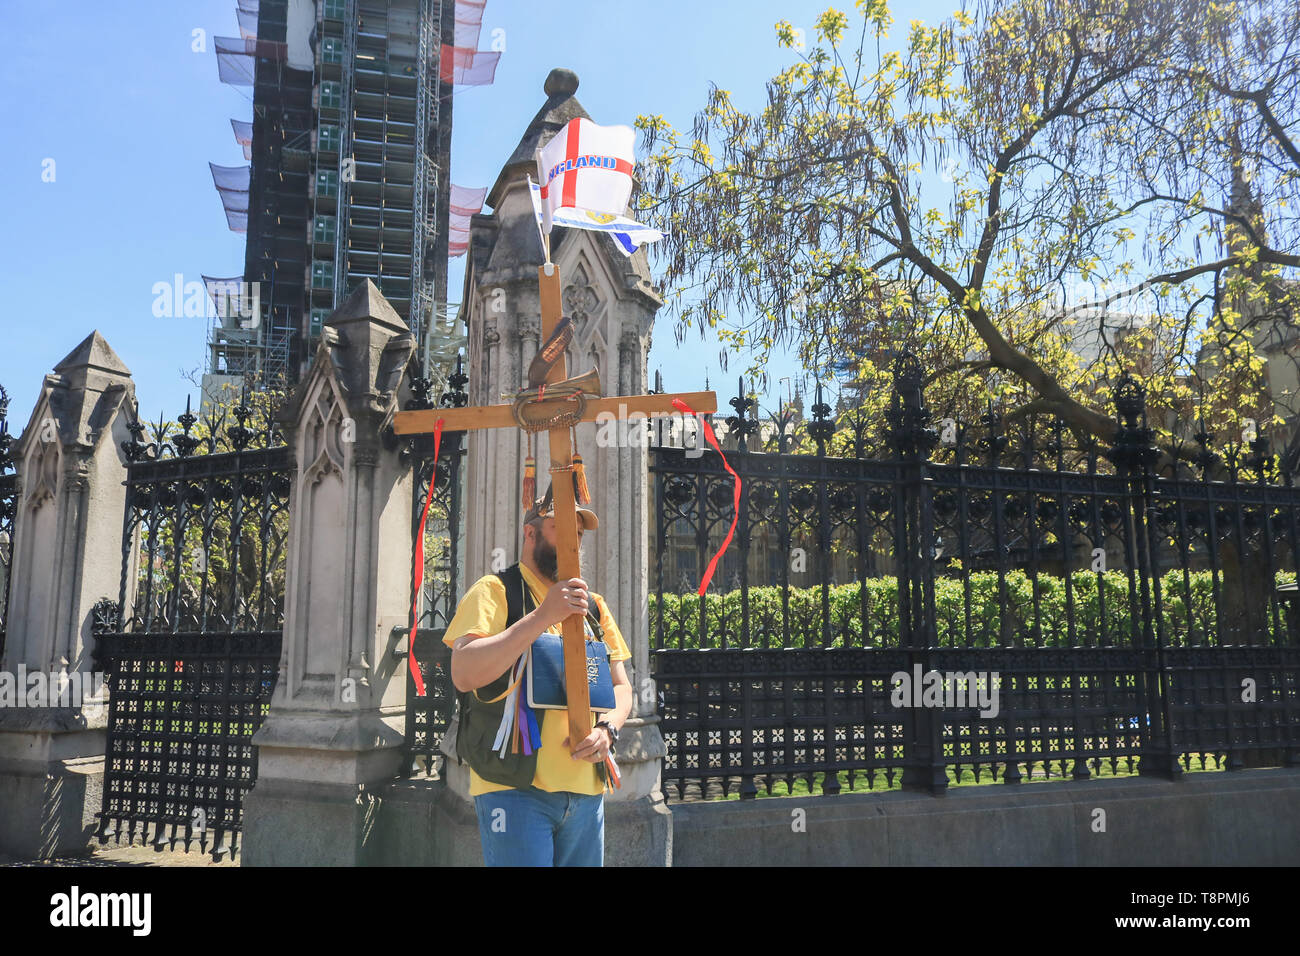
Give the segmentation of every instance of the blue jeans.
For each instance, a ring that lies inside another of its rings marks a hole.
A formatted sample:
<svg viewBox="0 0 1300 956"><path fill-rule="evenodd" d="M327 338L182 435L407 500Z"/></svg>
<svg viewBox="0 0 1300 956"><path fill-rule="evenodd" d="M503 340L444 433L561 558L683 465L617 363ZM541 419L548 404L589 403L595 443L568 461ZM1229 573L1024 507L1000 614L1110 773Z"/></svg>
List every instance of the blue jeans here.
<svg viewBox="0 0 1300 956"><path fill-rule="evenodd" d="M479 824L481 845L486 866L603 866L604 832L604 795L589 795L567 792L546 792L531 786L526 789L510 789L479 795L474 798Z"/></svg>

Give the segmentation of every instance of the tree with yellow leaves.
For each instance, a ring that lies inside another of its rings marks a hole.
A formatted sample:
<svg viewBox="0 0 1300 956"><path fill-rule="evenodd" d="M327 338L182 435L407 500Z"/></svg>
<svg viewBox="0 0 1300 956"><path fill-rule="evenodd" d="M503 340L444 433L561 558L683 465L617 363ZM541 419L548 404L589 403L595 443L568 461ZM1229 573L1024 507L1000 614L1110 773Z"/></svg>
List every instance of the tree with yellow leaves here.
<svg viewBox="0 0 1300 956"><path fill-rule="evenodd" d="M767 105L753 114L736 109L728 92L713 88L688 137L655 115L638 118L649 164L637 201L643 216L668 234L655 251L680 329L713 327L724 345L756 356L749 370L762 381L762 358L777 345L797 347L806 367L822 375L847 359L861 382L880 376L889 357L905 348L918 354L927 370L927 399L939 413L970 421L992 400L1010 416L1058 416L1080 440L1109 441L1115 430L1109 388L1125 370L1146 384L1151 423L1170 459L1193 457L1198 429L1245 442L1243 423L1276 424L1285 411L1269 388L1263 338L1290 339L1299 258L1300 154L1294 144L1300 72L1300 11L1284 2L1207 3L1202 0L984 0L935 27L913 20L894 49L886 0L857 0L856 19L832 8L817 20L815 46L767 84ZM776 25L779 41L793 48L796 31L786 21ZM888 402L887 389L876 389L868 402Z"/></svg>

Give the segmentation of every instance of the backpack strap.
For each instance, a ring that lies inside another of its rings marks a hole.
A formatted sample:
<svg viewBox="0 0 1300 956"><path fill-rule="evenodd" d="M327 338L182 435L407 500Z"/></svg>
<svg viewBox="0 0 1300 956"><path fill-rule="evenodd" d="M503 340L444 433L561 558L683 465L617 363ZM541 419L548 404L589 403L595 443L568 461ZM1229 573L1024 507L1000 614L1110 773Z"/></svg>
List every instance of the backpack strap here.
<svg viewBox="0 0 1300 956"><path fill-rule="evenodd" d="M601 613L601 607L599 599L593 593L591 602L594 606L594 610L590 608L586 616L592 628L593 635L593 639L599 641L603 642L604 636L603 628L600 623Z"/></svg>
<svg viewBox="0 0 1300 956"><path fill-rule="evenodd" d="M507 618L505 628L510 627L531 610L531 595L527 595L527 603L529 607L525 609L525 597L527 590L517 563L494 575L503 583L507 602ZM517 686L508 683L509 668L502 674L481 688L477 688L463 694L462 708L468 706L470 697L475 702L483 704L499 703ZM498 686L504 689L486 699L479 694L480 689L492 695L491 689Z"/></svg>
<svg viewBox="0 0 1300 956"><path fill-rule="evenodd" d="M525 608L525 597L527 590L517 563L495 574L504 586L507 603L507 618L505 627L509 628L528 612ZM509 668L483 688L476 688L470 692L477 702L487 704L498 703L518 686L519 681L512 685L508 683ZM505 688L499 693L486 700L479 694L479 690L493 687L501 684ZM527 603L532 604L531 594Z"/></svg>
<svg viewBox="0 0 1300 956"><path fill-rule="evenodd" d="M495 574L504 586L507 604L507 613L506 628L510 627L519 620L528 612L524 610L524 594L529 589L525 588L520 567L517 563Z"/></svg>

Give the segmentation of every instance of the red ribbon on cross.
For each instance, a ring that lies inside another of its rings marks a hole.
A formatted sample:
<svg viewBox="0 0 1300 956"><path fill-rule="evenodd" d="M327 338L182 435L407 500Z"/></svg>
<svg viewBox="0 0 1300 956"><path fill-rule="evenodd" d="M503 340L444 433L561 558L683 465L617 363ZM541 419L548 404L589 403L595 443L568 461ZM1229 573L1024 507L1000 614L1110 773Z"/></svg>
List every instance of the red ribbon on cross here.
<svg viewBox="0 0 1300 956"><path fill-rule="evenodd" d="M728 463L711 426L707 419L699 416L686 402L679 398L672 398L672 406L698 419L703 428L706 438L720 457L726 471L731 474L734 480L733 491L733 516L729 530L720 548L710 561L703 576L697 592L700 596L704 595L720 559L731 543L735 530L739 514L741 493L741 479Z"/></svg>

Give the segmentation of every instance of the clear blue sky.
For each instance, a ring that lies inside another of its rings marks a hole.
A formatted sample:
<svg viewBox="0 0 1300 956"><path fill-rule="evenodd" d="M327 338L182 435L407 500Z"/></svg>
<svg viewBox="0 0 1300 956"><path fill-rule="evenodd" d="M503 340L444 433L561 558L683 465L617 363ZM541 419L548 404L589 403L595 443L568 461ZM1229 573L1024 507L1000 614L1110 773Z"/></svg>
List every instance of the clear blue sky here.
<svg viewBox="0 0 1300 956"><path fill-rule="evenodd" d="M0 381L11 393L10 430L22 429L36 400L42 375L97 328L133 372L142 415L175 417L197 389L183 374L201 372L205 357L206 319L153 317L154 285L180 273L188 281L242 273L244 236L229 232L207 163L234 166L245 163L230 129L229 118L250 119L251 91L219 84L210 38L238 35L234 0L141 0L112 4L80 0L11 4L5 13L11 39L0 65L0 126L5 132L0 174L8 188L0 240L0 289L3 293ZM559 6L522 0L488 0L480 46L487 49L495 27L504 30L505 50L493 86L457 90L453 145L452 180L466 186L490 185L544 98L540 85L552 66L569 67L581 77L578 97L597 123L630 125L638 113L661 113L681 129L703 104L710 81L731 91L741 109L761 106L764 82L795 57L777 45L772 25L784 18L813 35L813 22L829 0L662 0L653 4L575 1ZM716 345L691 336L679 348L666 318L656 328L649 369L662 368L673 390L702 389L706 372L723 405L734 391L734 371L721 380ZM938 22L961 2L920 0L894 8L898 36L910 17ZM453 260L450 286L453 302L461 294L462 260ZM773 361L773 379L800 371L786 358ZM206 30L207 51L192 51L194 30ZM42 181L52 159L54 181Z"/></svg>

